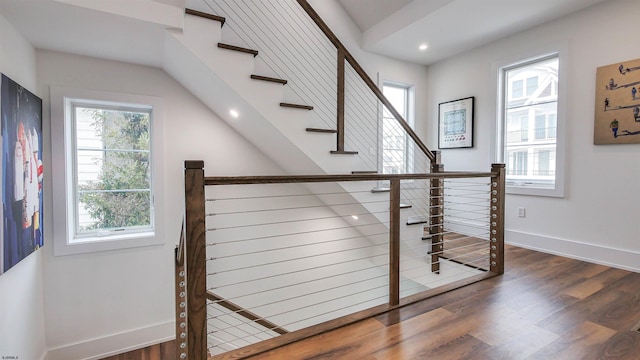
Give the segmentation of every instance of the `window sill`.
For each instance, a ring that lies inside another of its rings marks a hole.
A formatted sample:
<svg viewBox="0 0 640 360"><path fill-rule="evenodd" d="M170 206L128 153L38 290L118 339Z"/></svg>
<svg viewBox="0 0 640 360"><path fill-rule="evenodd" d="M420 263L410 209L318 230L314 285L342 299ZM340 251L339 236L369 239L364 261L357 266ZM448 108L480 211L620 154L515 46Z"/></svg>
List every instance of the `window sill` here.
<svg viewBox="0 0 640 360"><path fill-rule="evenodd" d="M149 232L133 233L127 234L99 237L79 238L69 239L66 244L60 244L60 242L54 242L54 256L60 256L80 254L95 252L115 250L157 245L162 245L163 243L160 237L154 232Z"/></svg>
<svg viewBox="0 0 640 360"><path fill-rule="evenodd" d="M506 185L505 190L506 194L515 195L537 196L548 197L564 198L564 193L563 189L559 188L539 187L535 187L535 185L525 186L514 186Z"/></svg>

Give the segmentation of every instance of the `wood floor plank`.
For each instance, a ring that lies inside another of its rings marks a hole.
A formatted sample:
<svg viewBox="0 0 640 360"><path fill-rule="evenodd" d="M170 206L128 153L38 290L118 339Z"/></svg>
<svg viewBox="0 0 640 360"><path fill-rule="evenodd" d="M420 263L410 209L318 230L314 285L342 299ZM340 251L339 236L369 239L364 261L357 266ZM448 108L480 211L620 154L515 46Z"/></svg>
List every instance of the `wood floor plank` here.
<svg viewBox="0 0 640 360"><path fill-rule="evenodd" d="M640 360L640 332L629 331L640 319L640 274L506 245L505 274L446 293L360 322L264 353L251 359L334 359L397 360L413 359L518 360L538 359L567 360L600 359ZM168 354L160 344L157 349L143 349L107 359L118 360L174 359L175 342L169 342L173 347Z"/></svg>
<svg viewBox="0 0 640 360"><path fill-rule="evenodd" d="M492 347L488 349L482 349L472 355L468 360L485 360L489 359L496 360L523 360L559 339L558 335L535 326L528 326L526 331L514 334L506 341L497 346Z"/></svg>
<svg viewBox="0 0 640 360"><path fill-rule="evenodd" d="M382 323L374 319L368 319L346 327L341 328L337 330L312 337L304 341L294 343L290 345L283 351L284 348L274 350L254 356L249 359L277 359L285 357L299 359L311 359L322 354L329 356L338 355L349 350L349 344L355 344L359 343L361 338L384 328ZM346 344L338 348L337 344Z"/></svg>
<svg viewBox="0 0 640 360"><path fill-rule="evenodd" d="M583 299L599 291L610 284L628 275L628 271L617 269L607 269L594 275L586 276L587 280L578 283L564 291L565 294L572 296L576 298ZM588 274L581 274L584 276ZM602 266L598 267L602 269Z"/></svg>
<svg viewBox="0 0 640 360"><path fill-rule="evenodd" d="M606 342L616 334L615 330L587 321L585 321L571 329L560 338L528 358L532 360L565 359L579 359L584 360L597 358L596 351L599 345Z"/></svg>
<svg viewBox="0 0 640 360"><path fill-rule="evenodd" d="M620 331L603 344L595 353L597 359L636 359L640 358L640 332L628 331Z"/></svg>

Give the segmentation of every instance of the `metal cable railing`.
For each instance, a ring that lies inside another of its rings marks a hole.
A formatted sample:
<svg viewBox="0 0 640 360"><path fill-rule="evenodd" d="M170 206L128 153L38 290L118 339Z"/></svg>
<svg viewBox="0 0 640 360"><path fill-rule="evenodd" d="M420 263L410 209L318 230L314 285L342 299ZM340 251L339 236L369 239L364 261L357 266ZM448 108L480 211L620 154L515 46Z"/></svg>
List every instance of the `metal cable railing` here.
<svg viewBox="0 0 640 360"><path fill-rule="evenodd" d="M203 9L226 18L222 41L234 45L253 49L259 52L255 62L255 70L258 75L287 79L284 102L314 106L307 128L337 130L337 151L357 152L354 170L396 173L427 172L434 157L396 110L350 54L321 21L305 1L289 0L201 0Z"/></svg>
<svg viewBox="0 0 640 360"><path fill-rule="evenodd" d="M295 339L312 327L324 327L347 316L356 320L360 314L377 311L435 294L446 285L472 282L500 272L500 242L496 239L494 252L491 246L492 232L498 233L501 207L499 196L502 168L496 168L490 173L458 173L389 175L297 176L234 178L204 178L202 170L190 162L186 174L187 198L186 233L187 295L189 332L200 329L191 315L201 318L207 355L216 355L266 341L286 333ZM375 193L360 191L358 195L349 193L344 183L372 182L389 182L390 193ZM441 201L434 202L424 195L434 190L430 186L434 180L440 184ZM200 287L207 295L203 303L191 289L190 281L203 283ZM439 211L437 233L432 224L421 221L411 224L418 217L426 219ZM199 270L188 267L199 262ZM433 251L440 244L443 250Z"/></svg>

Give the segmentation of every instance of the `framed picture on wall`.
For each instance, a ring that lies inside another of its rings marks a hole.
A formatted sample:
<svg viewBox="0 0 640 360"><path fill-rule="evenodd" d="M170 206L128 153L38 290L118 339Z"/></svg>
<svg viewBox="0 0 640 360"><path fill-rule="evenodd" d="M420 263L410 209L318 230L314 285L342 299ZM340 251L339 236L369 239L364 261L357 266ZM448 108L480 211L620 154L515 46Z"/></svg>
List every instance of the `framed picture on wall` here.
<svg viewBox="0 0 640 360"><path fill-rule="evenodd" d="M42 186L43 174L42 151L42 100L5 75L0 75L0 105L2 148L2 191L3 213L2 236L0 243L2 258L0 273L5 272L43 245L43 199Z"/></svg>
<svg viewBox="0 0 640 360"><path fill-rule="evenodd" d="M474 96L462 99L445 102L439 104L438 129L438 146L440 149L463 148L469 148L473 147L473 129L474 107Z"/></svg>
<svg viewBox="0 0 640 360"><path fill-rule="evenodd" d="M640 59L635 59L596 68L596 90L594 132L594 145L615 144L640 144Z"/></svg>

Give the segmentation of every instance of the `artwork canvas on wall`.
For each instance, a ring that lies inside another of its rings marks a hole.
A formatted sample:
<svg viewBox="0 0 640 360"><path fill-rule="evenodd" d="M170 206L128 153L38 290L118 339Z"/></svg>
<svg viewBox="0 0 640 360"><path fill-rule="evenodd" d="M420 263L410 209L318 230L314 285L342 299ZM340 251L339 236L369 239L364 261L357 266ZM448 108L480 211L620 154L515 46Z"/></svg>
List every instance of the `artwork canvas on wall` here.
<svg viewBox="0 0 640 360"><path fill-rule="evenodd" d="M596 80L596 91L594 131L594 144L623 144L640 143L640 59L603 66L597 69Z"/></svg>
<svg viewBox="0 0 640 360"><path fill-rule="evenodd" d="M42 100L3 74L0 79L0 105L2 148L2 210L3 226L0 244L1 259L0 274L8 270L43 245L43 189L42 184L43 174L42 151Z"/></svg>

